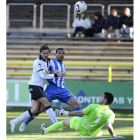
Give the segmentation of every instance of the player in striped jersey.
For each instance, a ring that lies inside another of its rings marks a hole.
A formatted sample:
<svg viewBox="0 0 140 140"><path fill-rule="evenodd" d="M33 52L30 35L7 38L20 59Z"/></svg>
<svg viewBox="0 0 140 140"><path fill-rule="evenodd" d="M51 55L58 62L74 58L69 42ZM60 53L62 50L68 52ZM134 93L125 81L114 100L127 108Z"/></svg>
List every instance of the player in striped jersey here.
<svg viewBox="0 0 140 140"><path fill-rule="evenodd" d="M45 92L47 97L50 102L55 99L57 99L62 102L69 104L71 106L76 110L81 110L81 108L80 108L78 103L76 101L74 96L70 91L66 89L65 84L64 77L56 77L52 79L49 79L47 80L49 84L46 89ZM65 69L66 69L65 65L63 63L65 52L63 48L58 48L56 51L56 59L50 61L50 65L49 69L50 71L54 71L54 73L57 73L61 71L64 73L65 73Z"/></svg>
<svg viewBox="0 0 140 140"><path fill-rule="evenodd" d="M33 66L33 72L30 80L28 84L29 84L29 91L31 94L32 105L31 109L30 109L26 111L21 115L14 119L10 121L11 127L11 132L15 132L15 128L17 124L21 121L30 117L32 117L37 113L39 109L43 108L43 109L45 108L47 114L50 118L53 123L59 122L58 121L54 113L50 103L46 97L43 90L45 80L47 79L51 79L58 76L66 76L66 74L61 72L60 72L56 74L49 74L45 72L49 70L48 69L49 65L48 56L50 52L49 47L46 45L44 45L40 47L40 54L38 58L34 61Z"/></svg>
<svg viewBox="0 0 140 140"><path fill-rule="evenodd" d="M56 77L52 79L47 79L47 80L49 84L48 86L47 84L47 87L45 91L46 96L49 102L51 102L53 100L57 99L62 102L65 103L69 104L70 105L74 108L75 111L81 110L81 107L80 109L79 105L75 99L74 95L68 90L65 88L65 84L64 77ZM65 52L63 48L58 48L56 51L56 59L50 61L50 64L49 71L52 71L56 74L61 71L64 73L65 73L65 69L66 69L64 64L62 62L64 58ZM23 132L25 128L28 124L31 121L42 112L39 112L37 113L33 116L29 118L23 123L21 125L19 128L19 131L22 132ZM82 117L83 117L83 115L79 116ZM41 111L43 111L42 109Z"/></svg>
<svg viewBox="0 0 140 140"><path fill-rule="evenodd" d="M111 109L109 109L109 105L112 103L114 98L112 94L107 92L106 91L100 99L100 104L91 104L89 105L85 108L80 111L75 111L69 112L62 109L60 110L56 110L56 114L59 116L62 115L71 116L75 116L84 115L84 117L72 117L54 124L46 128L44 123L41 126L41 130L42 134L47 133L51 131L55 131L59 129L64 126L69 127L72 129L74 129L79 132L79 135L86 136L101 136L102 134L102 130L101 132L102 127L106 124L108 130L112 137L121 137L116 135L115 134L112 124L113 124L115 117L115 115Z"/></svg>

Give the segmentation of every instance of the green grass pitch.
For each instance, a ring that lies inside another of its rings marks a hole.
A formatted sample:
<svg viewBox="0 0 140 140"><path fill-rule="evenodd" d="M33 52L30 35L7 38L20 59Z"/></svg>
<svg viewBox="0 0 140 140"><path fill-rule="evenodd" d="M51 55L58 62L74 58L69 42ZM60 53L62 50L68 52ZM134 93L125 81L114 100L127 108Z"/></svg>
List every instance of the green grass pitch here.
<svg viewBox="0 0 140 140"><path fill-rule="evenodd" d="M41 132L40 127L42 123L45 123L46 126L48 126L52 124L51 120L47 117L46 113L44 112L41 114L35 119L27 126L26 127L25 131L21 133L18 129L19 129L19 127L22 122L18 123L15 129L15 133L11 133L9 121L12 119L13 119L20 115L25 111L28 110L23 108L21 109L7 109L6 116L7 121L6 132L7 132L6 139L9 140L51 140L49 139L53 140L57 139L62 140L92 140L106 140L111 138L111 137L105 125L102 129L103 133L103 136L101 137L95 137L81 136L80 137L76 131L69 128L65 128L62 132L51 132L44 135L41 134ZM115 121L113 125L115 133L118 135L124 136L126 140L133 140L133 111L127 111L123 110L125 111L114 111L116 116ZM68 118L69 117L58 117L58 121ZM121 139L115 139L117 140L121 140ZM123 139L122 140L125 140Z"/></svg>

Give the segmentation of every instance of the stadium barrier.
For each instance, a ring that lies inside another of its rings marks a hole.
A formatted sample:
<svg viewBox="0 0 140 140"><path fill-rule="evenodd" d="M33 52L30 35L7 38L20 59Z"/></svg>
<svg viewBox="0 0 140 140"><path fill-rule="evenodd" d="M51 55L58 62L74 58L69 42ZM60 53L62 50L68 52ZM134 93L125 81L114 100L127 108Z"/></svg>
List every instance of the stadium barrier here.
<svg viewBox="0 0 140 140"><path fill-rule="evenodd" d="M95 81L65 81L66 88L74 95L81 108L85 108L88 105L92 103L99 103L100 99L100 98L104 92L111 92L114 96L114 100L113 104L111 104L110 108L121 109L133 109L133 82L113 82ZM29 92L28 88L28 84L29 80L7 80L6 83L6 102L7 106L14 107L30 107L31 105L31 95ZM51 103L52 107L60 107L61 104L64 108L73 108L68 105L57 100L53 100ZM45 90L48 83L47 84L47 80L44 87L44 91Z"/></svg>
<svg viewBox="0 0 140 140"><path fill-rule="evenodd" d="M70 37L70 10L71 6L69 4L65 3L54 3L56 4L52 3L42 3L40 6L40 31L42 34L43 24L45 22L53 22L64 23L62 22L66 23L67 31L67 36ZM10 22L10 21L13 22L32 22L33 24L33 28L35 32L36 26L36 6L37 8L36 4L32 3L9 3L8 5L7 3L7 7L6 18L7 22L6 23L7 31L9 30ZM23 5L24 6L28 5L32 5L33 7L33 20L31 19L13 19L9 20L10 5L11 7L12 5L16 6ZM54 19L43 19L43 7L45 6L49 6L47 5L52 6L67 6L67 18L66 20ZM107 7L107 11L108 15L110 15L111 9L111 7L122 7L133 6L133 4L109 4ZM101 7L101 13L104 17L105 6L101 4L87 4L87 6L97 7ZM102 28L102 32L95 35L98 36L102 36L100 37L105 38L105 32L107 32L103 29ZM112 33L116 35L116 38L119 38L119 30L115 30L115 33ZM73 21L76 17L76 12L74 9Z"/></svg>
<svg viewBox="0 0 140 140"><path fill-rule="evenodd" d="M133 4L109 4L107 7L107 11L109 16L111 13L111 7L116 7L114 8L119 7L125 7L132 6L133 8Z"/></svg>
<svg viewBox="0 0 140 140"><path fill-rule="evenodd" d="M89 6L92 7L100 7L101 9L101 13L103 17L104 15L104 10L105 6L102 4L87 4L88 8ZM97 36L100 36L104 38L104 29L102 29L101 33L95 34L93 35ZM77 14L75 10L73 11L74 15L73 18L74 16L73 21L74 21L76 17ZM79 33L80 33L80 32L79 31Z"/></svg>
<svg viewBox="0 0 140 140"><path fill-rule="evenodd" d="M112 67L133 67L133 63L122 63L106 62L65 62L63 63L67 66L107 66L108 68L108 74L103 74L87 73L67 73L69 77L70 76L96 76L107 77L108 75L108 82L112 82L112 77L133 77L133 74L113 74L112 71ZM9 65L33 65L33 62L31 61L7 61L6 64ZM23 72L25 73L17 72L7 72L7 75L30 75L33 73L29 73Z"/></svg>
<svg viewBox="0 0 140 140"><path fill-rule="evenodd" d="M42 32L43 25L44 21L49 22L66 22L66 24L68 36L70 35L70 8L71 6L69 4L65 3L60 3L62 4L58 3L53 4L55 3L42 3L40 6L40 31ZM48 20L43 19L43 7L45 6L49 6L47 5L52 6L67 6L67 20L59 20L61 19L57 20L55 20L49 19L51 20L46 19Z"/></svg>
<svg viewBox="0 0 140 140"><path fill-rule="evenodd" d="M34 31L35 31L36 27L36 11L37 5L33 3L9 3L8 5L7 3L6 11L7 9L6 15L7 13L6 17L7 23L6 21L7 25L7 32L8 30L10 25L10 21L13 22L11 21L16 22L22 22L20 21L24 22L28 21L26 22L32 22ZM10 20L9 17L10 6L33 6L33 20L27 19L14 19Z"/></svg>

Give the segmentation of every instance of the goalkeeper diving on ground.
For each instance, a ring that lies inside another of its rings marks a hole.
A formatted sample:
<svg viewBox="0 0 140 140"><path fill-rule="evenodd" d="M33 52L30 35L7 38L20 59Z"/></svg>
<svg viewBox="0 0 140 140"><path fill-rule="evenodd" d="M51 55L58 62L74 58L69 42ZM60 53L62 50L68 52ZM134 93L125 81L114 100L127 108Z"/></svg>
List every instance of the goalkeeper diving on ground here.
<svg viewBox="0 0 140 140"><path fill-rule="evenodd" d="M107 128L109 132L112 137L123 138L124 138L123 136L119 136L115 134L112 124L114 123L115 115L113 111L109 108L109 106L113 101L114 97L111 93L107 92L105 92L100 99L100 103L98 104L91 104L89 105L85 108L79 111L72 111L70 112L65 110L61 108L61 110L56 109L55 111L55 115L58 117L59 116L75 116L56 123L48 127L45 126L45 124L42 124L41 127L41 133L43 134L47 133L51 131L56 131L60 129L60 128L69 127L72 129L76 130L81 136L102 136L102 130L101 132L102 127L106 124ZM79 115L84 115L84 117L74 117L77 116L81 116Z"/></svg>

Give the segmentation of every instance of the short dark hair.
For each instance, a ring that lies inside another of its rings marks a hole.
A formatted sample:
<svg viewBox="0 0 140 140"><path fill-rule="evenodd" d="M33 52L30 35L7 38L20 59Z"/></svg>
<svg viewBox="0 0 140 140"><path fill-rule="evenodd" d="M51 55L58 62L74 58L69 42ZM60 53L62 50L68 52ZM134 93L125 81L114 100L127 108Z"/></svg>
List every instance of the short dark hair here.
<svg viewBox="0 0 140 140"><path fill-rule="evenodd" d="M47 44L44 45L40 47L40 52L42 52L42 50L49 50L49 54L51 51L47 45Z"/></svg>
<svg viewBox="0 0 140 140"><path fill-rule="evenodd" d="M56 53L57 55L58 50L65 50L62 48L57 48Z"/></svg>
<svg viewBox="0 0 140 140"><path fill-rule="evenodd" d="M114 98L114 97L111 93L107 92L104 92L105 98L106 100L107 98L107 105L109 105L113 102Z"/></svg>

